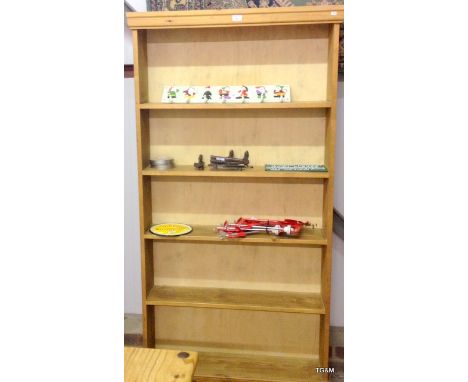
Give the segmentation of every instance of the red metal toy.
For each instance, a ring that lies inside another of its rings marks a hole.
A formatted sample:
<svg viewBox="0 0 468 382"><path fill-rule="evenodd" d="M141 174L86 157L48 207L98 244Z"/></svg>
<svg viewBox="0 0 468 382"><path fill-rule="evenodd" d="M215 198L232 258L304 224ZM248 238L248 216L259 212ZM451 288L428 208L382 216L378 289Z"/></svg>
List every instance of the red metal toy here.
<svg viewBox="0 0 468 382"><path fill-rule="evenodd" d="M240 238L245 237L250 234L261 233L269 233L278 236L298 236L304 226L309 226L310 222L304 222L290 219L280 220L266 220L251 218L244 218L240 217L235 223L229 223L225 220L224 225L216 228L219 234L224 237L233 238Z"/></svg>

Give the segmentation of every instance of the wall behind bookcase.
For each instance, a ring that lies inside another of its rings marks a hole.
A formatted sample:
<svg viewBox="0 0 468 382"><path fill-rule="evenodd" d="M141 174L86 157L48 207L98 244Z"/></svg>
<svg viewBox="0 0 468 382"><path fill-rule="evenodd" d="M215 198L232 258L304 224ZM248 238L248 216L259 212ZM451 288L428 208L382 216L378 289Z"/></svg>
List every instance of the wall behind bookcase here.
<svg viewBox="0 0 468 382"><path fill-rule="evenodd" d="M124 170L125 179L124 196L124 215L125 221L124 256L125 276L124 289L124 305L125 313L141 314L140 259L139 226L136 142L134 98L134 83L133 78L124 78L124 110L125 118L124 133L125 137L124 152L125 161ZM337 117L337 132L335 170L335 183L334 206L344 216L344 161L343 157L344 147L344 125L343 121L344 115L343 111L344 105L344 81L340 80L338 84ZM344 316L343 307L344 295L343 280L344 264L343 241L334 234L334 252L332 276L331 317L331 326L344 326ZM133 64L131 31L125 25L124 44L124 64Z"/></svg>

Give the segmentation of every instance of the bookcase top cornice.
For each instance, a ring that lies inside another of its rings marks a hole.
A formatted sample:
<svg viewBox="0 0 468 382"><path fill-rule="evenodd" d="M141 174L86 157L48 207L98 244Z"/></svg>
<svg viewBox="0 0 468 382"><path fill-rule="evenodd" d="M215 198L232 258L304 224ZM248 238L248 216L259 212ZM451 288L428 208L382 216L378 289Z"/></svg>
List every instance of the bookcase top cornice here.
<svg viewBox="0 0 468 382"><path fill-rule="evenodd" d="M268 8L252 8L209 10L181 11L147 12L127 12L127 18L129 29L168 29L179 28L224 27L275 25L314 24L329 24L342 23L344 19L344 6L338 6L306 6L290 7Z"/></svg>

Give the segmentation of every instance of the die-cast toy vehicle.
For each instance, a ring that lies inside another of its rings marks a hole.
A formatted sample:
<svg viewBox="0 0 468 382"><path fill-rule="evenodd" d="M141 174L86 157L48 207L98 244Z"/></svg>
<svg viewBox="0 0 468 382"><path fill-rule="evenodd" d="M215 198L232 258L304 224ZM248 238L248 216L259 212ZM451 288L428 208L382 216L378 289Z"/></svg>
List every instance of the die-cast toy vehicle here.
<svg viewBox="0 0 468 382"><path fill-rule="evenodd" d="M215 227L220 235L220 236L230 238L243 238L250 234L261 233L267 233L279 236L298 236L304 226L309 226L310 223L291 219L279 220L270 220L250 218L244 218L240 217L235 223L230 223L225 221L223 226Z"/></svg>

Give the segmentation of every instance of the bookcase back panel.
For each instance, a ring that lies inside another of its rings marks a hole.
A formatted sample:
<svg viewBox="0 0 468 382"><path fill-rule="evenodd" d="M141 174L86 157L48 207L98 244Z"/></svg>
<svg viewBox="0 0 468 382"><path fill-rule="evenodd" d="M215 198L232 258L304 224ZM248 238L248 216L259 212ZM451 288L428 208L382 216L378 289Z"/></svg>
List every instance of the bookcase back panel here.
<svg viewBox="0 0 468 382"><path fill-rule="evenodd" d="M206 162L209 163L209 155L220 155L227 156L230 149L234 150L236 156L242 157L245 151L249 150L251 165L263 167L265 163L278 164L323 164L325 155L325 138L326 112L322 110L286 110L191 110L151 111L150 116L150 157L168 156L174 158L176 165L192 165L198 158L198 154L203 154Z"/></svg>
<svg viewBox="0 0 468 382"><path fill-rule="evenodd" d="M191 29L189 34L184 30L155 30L147 31L148 81L148 102L160 102L164 86L173 85L269 85L282 84L291 86L292 101L302 101L325 100L327 92L328 48L329 29L327 25L297 25L293 26L283 26Z"/></svg>
<svg viewBox="0 0 468 382"><path fill-rule="evenodd" d="M164 347L164 345L177 345L183 348L195 347L213 351L222 349L247 353L261 353L273 355L295 355L307 358L314 358L318 356L320 316L307 314L217 309L212 309L177 307L156 307L155 333L156 337L156 347Z"/></svg>
<svg viewBox="0 0 468 382"><path fill-rule="evenodd" d="M260 179L247 179L240 181L227 178L218 178L214 181L206 178L195 178L191 181L176 178L170 179L160 179L154 178L151 183L152 199L152 212L153 223L170 222L176 222L201 225L215 225L220 224L227 220L237 220L240 216L261 218L278 219L289 218L307 221L322 227L323 183L319 180L312 180L306 181L300 180L296 183L289 183L281 179L266 182Z"/></svg>
<svg viewBox="0 0 468 382"><path fill-rule="evenodd" d="M221 244L173 243L158 243L154 244L154 284L161 286L182 286L281 291L320 293L321 248L260 246L235 245Z"/></svg>

